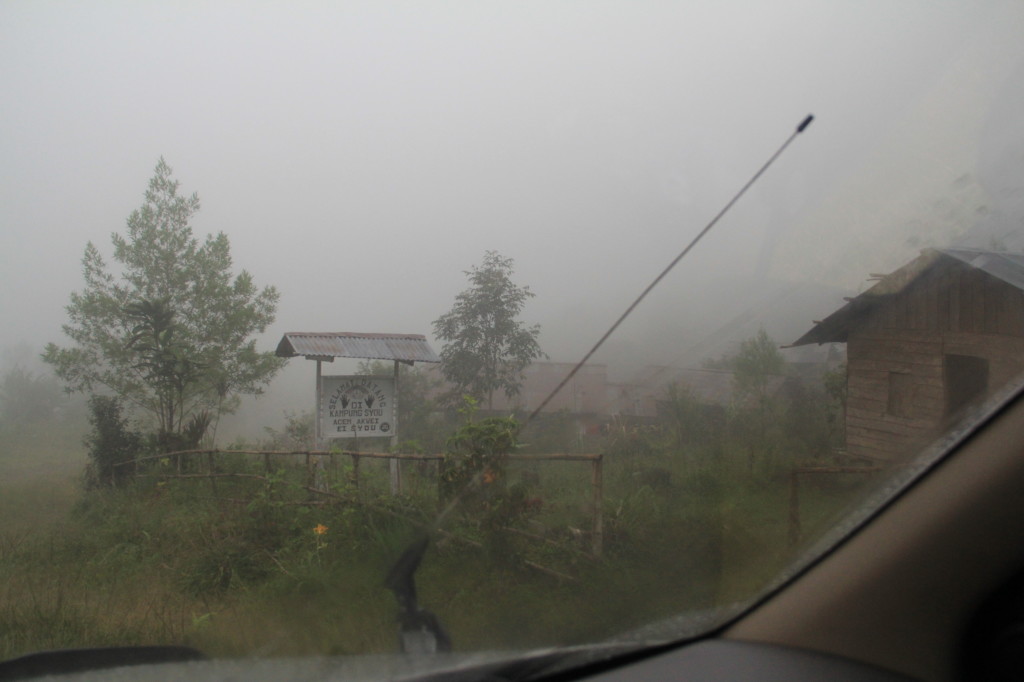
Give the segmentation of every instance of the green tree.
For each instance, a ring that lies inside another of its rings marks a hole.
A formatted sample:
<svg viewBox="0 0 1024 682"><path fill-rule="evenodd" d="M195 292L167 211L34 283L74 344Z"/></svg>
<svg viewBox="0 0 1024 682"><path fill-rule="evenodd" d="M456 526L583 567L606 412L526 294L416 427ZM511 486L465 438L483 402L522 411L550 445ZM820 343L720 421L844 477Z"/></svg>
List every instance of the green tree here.
<svg viewBox="0 0 1024 682"><path fill-rule="evenodd" d="M537 342L540 326L525 327L518 317L528 299L535 295L526 287L521 287L512 282L513 259L501 257L496 251L486 251L482 265L465 272L471 286L458 294L451 310L433 322L434 332L445 344L440 355L443 376L455 387L448 399L453 403L463 394L468 394L492 407L493 392L500 389L510 398L518 394L523 380L522 370L534 360L545 356Z"/></svg>
<svg viewBox="0 0 1024 682"><path fill-rule="evenodd" d="M767 437L769 423L775 410L775 406L769 395L768 387L772 378L782 374L785 366L785 362L775 343L762 327L756 335L742 342L739 351L733 361L733 380L741 413L749 411L753 413L753 441L748 448L748 468L753 469L755 448L764 451L771 451L772 445Z"/></svg>
<svg viewBox="0 0 1024 682"><path fill-rule="evenodd" d="M768 385L771 378L782 374L785 366L785 362L776 344L762 327L756 335L742 342L738 353L733 360L734 382L740 396L753 399L758 402L766 401Z"/></svg>
<svg viewBox="0 0 1024 682"><path fill-rule="evenodd" d="M43 358L71 391L93 392L105 387L124 402L150 415L165 446L173 445L192 423L189 440L194 440L196 425L237 408L241 395L259 394L284 362L269 352L257 352L252 335L263 332L274 319L279 293L272 287L258 289L245 269L233 276L228 238L222 231L199 242L189 225L200 206L197 195L181 196L170 168L161 157L149 184L143 205L128 216L126 234L112 234L113 256L121 271L110 272L97 247L89 241L83 259L85 289L72 294L63 331L73 343L66 347L48 343Z"/></svg>

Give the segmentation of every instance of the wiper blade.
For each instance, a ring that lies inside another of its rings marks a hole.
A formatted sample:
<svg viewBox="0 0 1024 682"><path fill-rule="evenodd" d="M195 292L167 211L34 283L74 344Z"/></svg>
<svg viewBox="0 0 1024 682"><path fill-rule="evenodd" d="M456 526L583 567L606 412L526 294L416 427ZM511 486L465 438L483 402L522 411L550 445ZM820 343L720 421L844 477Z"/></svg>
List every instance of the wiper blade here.
<svg viewBox="0 0 1024 682"><path fill-rule="evenodd" d="M429 544L429 537L424 535L406 548L389 572L385 580L385 586L394 593L399 604L400 646L403 652L409 654L429 654L450 652L452 647L450 638L435 614L419 607L415 587L415 574Z"/></svg>

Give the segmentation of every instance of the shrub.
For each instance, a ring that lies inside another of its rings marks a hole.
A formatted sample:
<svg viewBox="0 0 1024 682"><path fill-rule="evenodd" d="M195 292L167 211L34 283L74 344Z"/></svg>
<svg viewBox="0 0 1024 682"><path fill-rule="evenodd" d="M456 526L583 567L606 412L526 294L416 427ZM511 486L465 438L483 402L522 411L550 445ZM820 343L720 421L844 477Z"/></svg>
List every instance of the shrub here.
<svg viewBox="0 0 1024 682"><path fill-rule="evenodd" d="M90 397L88 418L92 431L85 437L84 442L88 450L89 463L86 472L86 484L89 489L104 486L121 486L132 473L127 467L117 467L116 464L133 460L141 445L141 436L128 428L128 420L123 415L121 402L115 397L99 395L94 395Z"/></svg>

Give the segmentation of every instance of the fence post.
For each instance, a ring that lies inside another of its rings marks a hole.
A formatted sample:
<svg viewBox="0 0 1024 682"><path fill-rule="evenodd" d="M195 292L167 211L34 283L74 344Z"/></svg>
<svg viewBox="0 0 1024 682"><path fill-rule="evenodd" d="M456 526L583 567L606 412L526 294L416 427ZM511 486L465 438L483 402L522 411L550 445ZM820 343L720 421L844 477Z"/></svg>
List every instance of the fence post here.
<svg viewBox="0 0 1024 682"><path fill-rule="evenodd" d="M211 489L214 496L216 496L217 492L216 480L214 476L214 455L213 451L207 451L208 473L210 477Z"/></svg>
<svg viewBox="0 0 1024 682"><path fill-rule="evenodd" d="M269 453L264 453L263 455L265 474L265 485L264 489L268 499L272 496L271 471L271 462Z"/></svg>
<svg viewBox="0 0 1024 682"><path fill-rule="evenodd" d="M597 557L601 557L603 549L603 455L598 454L593 461L592 468L593 505L592 516L592 553Z"/></svg>
<svg viewBox="0 0 1024 682"><path fill-rule="evenodd" d="M358 454L354 453L352 454L353 464L353 484L358 492L360 485L359 477L360 463L360 458Z"/></svg>

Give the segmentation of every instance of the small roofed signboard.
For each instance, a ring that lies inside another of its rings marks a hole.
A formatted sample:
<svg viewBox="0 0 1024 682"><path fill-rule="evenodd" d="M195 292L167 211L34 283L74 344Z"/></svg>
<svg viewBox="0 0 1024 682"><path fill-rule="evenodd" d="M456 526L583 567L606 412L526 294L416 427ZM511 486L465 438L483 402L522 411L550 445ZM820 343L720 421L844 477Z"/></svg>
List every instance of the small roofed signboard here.
<svg viewBox="0 0 1024 682"><path fill-rule="evenodd" d="M390 437L394 435L395 423L395 383L392 378L362 375L349 376L323 376L320 403L322 434L325 439L335 439L369 437Z"/></svg>

